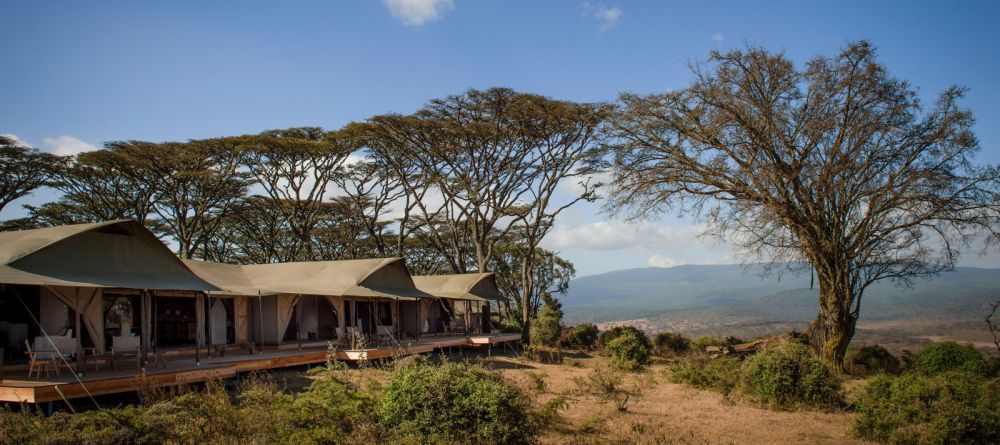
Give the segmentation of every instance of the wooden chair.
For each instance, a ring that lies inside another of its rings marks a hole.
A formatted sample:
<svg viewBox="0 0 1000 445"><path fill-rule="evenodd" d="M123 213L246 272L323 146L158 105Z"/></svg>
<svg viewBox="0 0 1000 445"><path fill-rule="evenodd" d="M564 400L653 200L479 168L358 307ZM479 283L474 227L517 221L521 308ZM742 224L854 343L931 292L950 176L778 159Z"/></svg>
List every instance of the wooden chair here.
<svg viewBox="0 0 1000 445"><path fill-rule="evenodd" d="M123 358L136 358L137 368L141 368L141 344L139 336L116 336L112 338L112 350L110 359L111 369L114 370L114 364L116 359Z"/></svg>
<svg viewBox="0 0 1000 445"><path fill-rule="evenodd" d="M57 370L57 362L56 364L57 353L52 351L36 351L32 350L31 343L25 338L25 352L29 359L29 379L37 370L37 378L41 378L42 371L45 372L46 377L50 377L50 371Z"/></svg>
<svg viewBox="0 0 1000 445"><path fill-rule="evenodd" d="M377 325L377 340L379 345L387 345L393 342L392 332L393 326L389 325L390 326L382 325Z"/></svg>

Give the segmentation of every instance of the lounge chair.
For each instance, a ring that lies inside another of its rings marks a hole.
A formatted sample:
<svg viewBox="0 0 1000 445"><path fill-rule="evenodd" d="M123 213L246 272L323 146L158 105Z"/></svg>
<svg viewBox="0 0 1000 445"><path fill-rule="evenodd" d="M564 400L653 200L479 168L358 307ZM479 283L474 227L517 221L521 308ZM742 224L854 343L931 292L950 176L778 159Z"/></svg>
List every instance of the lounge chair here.
<svg viewBox="0 0 1000 445"><path fill-rule="evenodd" d="M141 368L141 344L139 336L114 336L112 339L112 350L110 359L111 369L114 370L114 364L116 359L121 358L136 358L137 368Z"/></svg>
<svg viewBox="0 0 1000 445"><path fill-rule="evenodd" d="M50 376L50 371L55 370L58 372L57 361L58 353L54 351L36 351L32 349L30 342L26 338L25 342L25 352L29 359L29 369L28 376L31 377L33 373L37 373L37 378L41 378L41 372L45 372L46 377Z"/></svg>

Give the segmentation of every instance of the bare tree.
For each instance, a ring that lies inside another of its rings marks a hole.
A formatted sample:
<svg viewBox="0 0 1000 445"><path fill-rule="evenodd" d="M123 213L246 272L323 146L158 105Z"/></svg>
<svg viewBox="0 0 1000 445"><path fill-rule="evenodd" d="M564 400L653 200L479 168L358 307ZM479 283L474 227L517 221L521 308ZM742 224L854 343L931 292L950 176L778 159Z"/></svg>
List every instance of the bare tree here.
<svg viewBox="0 0 1000 445"><path fill-rule="evenodd" d="M13 201L26 196L43 185L57 172L64 163L63 158L39 151L21 144L15 139L0 135L0 179L0 212Z"/></svg>
<svg viewBox="0 0 1000 445"><path fill-rule="evenodd" d="M793 267L803 265L814 268L819 284L819 314L808 330L812 346L825 359L839 367L855 329L865 288L882 279L907 284L914 278L953 269L961 249L986 232L995 240L998 220L998 168L975 165L974 156L980 147L972 130L973 114L957 104L965 90L951 87L928 109L924 109L911 85L889 75L868 42L851 43L836 57L816 57L800 70L784 56L755 48L710 56L709 65L694 65L694 84L681 90L645 96L624 94L613 127L617 153L610 209L639 217L672 209L692 212L705 218L711 233L734 242L746 259Z"/></svg>

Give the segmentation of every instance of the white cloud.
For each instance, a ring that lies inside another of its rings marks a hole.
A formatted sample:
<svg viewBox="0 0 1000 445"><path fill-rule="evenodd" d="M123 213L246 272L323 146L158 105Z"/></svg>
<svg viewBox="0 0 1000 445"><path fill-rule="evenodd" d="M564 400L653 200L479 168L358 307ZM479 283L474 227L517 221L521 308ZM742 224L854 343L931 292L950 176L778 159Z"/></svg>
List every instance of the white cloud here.
<svg viewBox="0 0 1000 445"><path fill-rule="evenodd" d="M655 254L648 258L647 263L648 266L653 267L667 268L676 266L680 264L679 262L673 259L663 256Z"/></svg>
<svg viewBox="0 0 1000 445"><path fill-rule="evenodd" d="M547 236L544 243L546 248L558 250L567 249L614 250L639 248L651 250L685 248L692 246L699 246L703 243L697 236L703 231L703 227L694 225L678 227L646 222L632 224L618 220L594 222L576 226L557 225Z"/></svg>
<svg viewBox="0 0 1000 445"><path fill-rule="evenodd" d="M69 156L84 152L97 150L97 147L74 137L66 135L62 135L55 138L47 138L43 139L43 143L47 145L52 153L62 156Z"/></svg>
<svg viewBox="0 0 1000 445"><path fill-rule="evenodd" d="M426 22L440 19L446 10L454 9L454 0L383 0L383 4L388 8L392 16L408 26L421 26Z"/></svg>
<svg viewBox="0 0 1000 445"><path fill-rule="evenodd" d="M33 148L33 146L24 141L19 138L14 134L8 133L2 133L4 134L0 134L0 136L6 137L13 140L17 145L24 147L28 147Z"/></svg>
<svg viewBox="0 0 1000 445"><path fill-rule="evenodd" d="M724 40L724 37L722 33L715 33L710 37L710 41L716 44L722 44Z"/></svg>
<svg viewBox="0 0 1000 445"><path fill-rule="evenodd" d="M605 6L591 7L590 3L584 3L585 11L590 11L590 15L599 21L598 29L603 32L615 27L621 20L623 13L622 9L616 6L610 8Z"/></svg>

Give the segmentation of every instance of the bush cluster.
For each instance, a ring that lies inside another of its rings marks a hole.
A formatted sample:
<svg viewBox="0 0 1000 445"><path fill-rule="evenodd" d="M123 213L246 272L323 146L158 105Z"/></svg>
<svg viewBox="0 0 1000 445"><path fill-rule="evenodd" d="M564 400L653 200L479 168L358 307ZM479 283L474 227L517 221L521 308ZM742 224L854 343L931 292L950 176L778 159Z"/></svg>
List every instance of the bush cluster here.
<svg viewBox="0 0 1000 445"><path fill-rule="evenodd" d="M600 332L595 343L595 347L601 350L605 349L610 341L620 336L625 332L633 332L633 333L645 335L642 331L632 326L616 326Z"/></svg>
<svg viewBox="0 0 1000 445"><path fill-rule="evenodd" d="M691 350L691 340L683 335L667 332L662 332L655 336L653 343L655 348L655 352L658 356L665 357L674 357L686 354Z"/></svg>
<svg viewBox="0 0 1000 445"><path fill-rule="evenodd" d="M649 364L651 360L652 348L648 337L640 331L625 331L607 344L606 349L611 355L613 365L621 370L630 371L640 370Z"/></svg>
<svg viewBox="0 0 1000 445"><path fill-rule="evenodd" d="M936 444L941 443L1000 443L1000 386L997 381L990 382L975 373L954 371L930 375L919 373L910 373L900 376L879 375L871 378L860 391L853 405L857 413L853 426L855 433L866 439L888 443Z"/></svg>
<svg viewBox="0 0 1000 445"><path fill-rule="evenodd" d="M499 374L474 365L449 363L433 366L420 359L395 371L379 399L377 410L379 421L385 430L396 429L423 442L516 444L531 442L536 434L533 425L529 420L529 401L518 389L503 379Z"/></svg>
<svg viewBox="0 0 1000 445"><path fill-rule="evenodd" d="M891 353L883 347L876 345L870 345L849 351L845 359L845 363L848 373L860 377L864 377L876 374L888 374L892 375L897 374L902 370L902 366L899 360Z"/></svg>
<svg viewBox="0 0 1000 445"><path fill-rule="evenodd" d="M962 345L952 342L943 342L933 344L922 349L917 356L913 366L916 371L925 375L934 375L952 371L969 372L982 375L987 373L987 361L983 354L970 345Z"/></svg>
<svg viewBox="0 0 1000 445"><path fill-rule="evenodd" d="M855 434L870 440L889 443L933 444L942 443L1000 443L1000 380L996 379L993 362L988 360L975 347L949 342L928 345L916 355L908 354L905 361L910 364L906 373L896 376L883 374L870 378L860 390L852 405L857 412L853 426Z"/></svg>
<svg viewBox="0 0 1000 445"><path fill-rule="evenodd" d="M560 341L561 345L565 347L586 350L592 350L595 346L599 333L597 326L589 323L584 323L564 330L563 336Z"/></svg>
<svg viewBox="0 0 1000 445"><path fill-rule="evenodd" d="M543 302L543 305L530 326L530 339L532 344L549 347L556 347L558 345L562 331L562 322L563 312L560 304L556 298L547 293L542 293L541 297Z"/></svg>
<svg viewBox="0 0 1000 445"><path fill-rule="evenodd" d="M418 359L394 371L384 389L357 386L349 382L339 370L328 368L315 373L309 387L297 394L286 394L273 380L255 378L228 392L220 383L209 383L204 390L169 395L140 405L83 412L75 415L60 412L48 417L29 407L14 411L0 406L0 443L37 444L147 444L230 443L264 444L277 443L458 443L513 444L535 442L538 428L525 395L494 372L475 365L445 363L439 366Z"/></svg>
<svg viewBox="0 0 1000 445"><path fill-rule="evenodd" d="M801 404L816 406L840 406L843 401L843 393L841 381L837 373L821 360L806 346L793 342L786 342L762 351L747 359L741 369L743 390L765 404L778 408L786 408Z"/></svg>
<svg viewBox="0 0 1000 445"><path fill-rule="evenodd" d="M699 388L717 390L727 395L737 387L741 380L741 361L731 357L721 357L713 359L704 354L692 354L670 365L671 377L674 382L687 384Z"/></svg>

